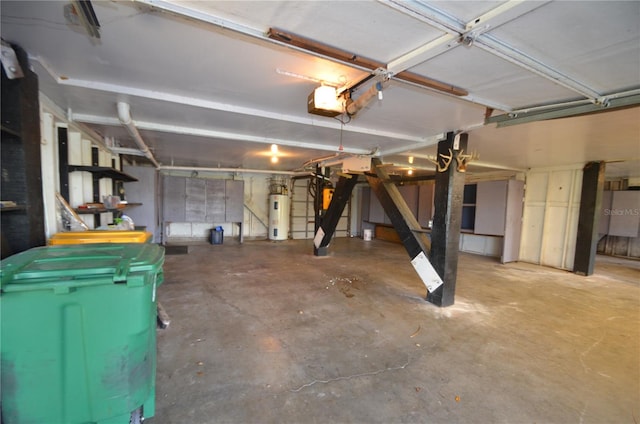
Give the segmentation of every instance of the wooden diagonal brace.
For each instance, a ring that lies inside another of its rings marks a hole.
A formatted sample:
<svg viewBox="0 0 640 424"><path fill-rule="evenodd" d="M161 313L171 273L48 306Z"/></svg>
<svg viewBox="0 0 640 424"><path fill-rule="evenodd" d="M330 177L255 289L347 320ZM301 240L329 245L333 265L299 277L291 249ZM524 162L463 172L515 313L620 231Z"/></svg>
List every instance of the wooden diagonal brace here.
<svg viewBox="0 0 640 424"><path fill-rule="evenodd" d="M412 260L412 264L430 293L434 291L444 283L430 263L428 258L431 246L429 239L424 232L395 184L389 180L389 176L378 158L374 158L371 165L377 176L367 175L367 180L397 232L404 247Z"/></svg>

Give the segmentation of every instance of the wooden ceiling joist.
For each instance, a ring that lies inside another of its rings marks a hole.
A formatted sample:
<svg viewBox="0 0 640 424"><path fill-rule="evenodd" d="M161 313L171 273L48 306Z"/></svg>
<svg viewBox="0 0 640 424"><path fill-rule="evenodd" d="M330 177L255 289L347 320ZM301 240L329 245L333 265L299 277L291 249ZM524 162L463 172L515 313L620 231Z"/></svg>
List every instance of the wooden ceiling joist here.
<svg viewBox="0 0 640 424"><path fill-rule="evenodd" d="M294 34L275 28L270 28L267 33L268 38L299 48L306 51L324 56L348 64L373 71L377 69L387 69L387 65L369 58L363 57L353 53ZM467 90L421 75L407 71L403 71L391 76L394 78L456 96L466 96L469 94Z"/></svg>

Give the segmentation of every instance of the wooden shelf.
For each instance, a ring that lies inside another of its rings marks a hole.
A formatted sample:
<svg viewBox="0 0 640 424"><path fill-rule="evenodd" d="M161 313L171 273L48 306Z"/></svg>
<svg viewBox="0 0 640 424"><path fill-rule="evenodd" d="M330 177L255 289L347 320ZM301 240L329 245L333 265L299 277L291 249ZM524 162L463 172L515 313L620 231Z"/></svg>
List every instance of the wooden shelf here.
<svg viewBox="0 0 640 424"><path fill-rule="evenodd" d="M21 134L17 131L9 128L4 125L1 125L1 129L2 133L4 133L17 137L21 137Z"/></svg>
<svg viewBox="0 0 640 424"><path fill-rule="evenodd" d="M21 211L25 211L27 207L18 205L19 206L0 207L0 212L6 212Z"/></svg>
<svg viewBox="0 0 640 424"><path fill-rule="evenodd" d="M75 208L76 213L81 214L96 214L122 211L128 208L142 205L142 203L127 203L126 206L118 208Z"/></svg>
<svg viewBox="0 0 640 424"><path fill-rule="evenodd" d="M68 172L81 171L90 172L95 176L99 178L110 178L114 180L126 182L132 182L139 181L135 178L121 171L108 167L93 166L75 165L68 165Z"/></svg>

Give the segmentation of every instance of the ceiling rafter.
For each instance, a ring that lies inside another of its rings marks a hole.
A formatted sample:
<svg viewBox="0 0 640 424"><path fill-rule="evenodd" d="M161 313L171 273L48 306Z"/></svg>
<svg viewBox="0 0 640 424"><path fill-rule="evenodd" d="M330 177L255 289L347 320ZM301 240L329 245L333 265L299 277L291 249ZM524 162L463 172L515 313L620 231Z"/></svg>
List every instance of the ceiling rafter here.
<svg viewBox="0 0 640 424"><path fill-rule="evenodd" d="M270 28L267 33L267 37L273 40L279 41L285 44L297 47L309 52L315 53L344 63L353 66L353 65L373 71L380 70L387 70L386 64L339 48L315 41L311 39L276 28ZM468 91L462 88L421 75L406 71L404 71L391 75L395 79L410 82L451 95L458 96L468 96Z"/></svg>
<svg viewBox="0 0 640 424"><path fill-rule="evenodd" d="M425 142L429 137L416 137L405 134L362 127L356 125L342 126L338 121L288 115L260 109L241 106L233 104L157 91L97 81L82 80L66 76L64 78L56 71L46 61L39 57L29 57L40 64L58 84L80 88L86 88L120 95L131 96L185 105L207 109L252 116L274 120L339 130L373 136L393 138L411 143Z"/></svg>
<svg viewBox="0 0 640 424"><path fill-rule="evenodd" d="M432 6L419 1L413 1L401 2L397 0L390 0L385 3L398 11L444 31L452 35L457 35L460 41L466 41L467 45L474 45L486 51L526 70L562 86L584 97L597 104L602 101L602 95L579 81L555 69L541 61L518 50L484 31L473 35L473 29L481 23L474 24L477 19L484 19L489 20L497 15L491 11L484 15L466 24L459 19L448 14ZM526 13L547 3L525 2L533 4L522 10ZM514 1L513 6L520 6L520 1ZM510 9L505 8L504 12Z"/></svg>
<svg viewBox="0 0 640 424"><path fill-rule="evenodd" d="M302 52L342 63L360 70L373 71L380 69L386 71L387 64L364 58L331 46L323 46L325 50L320 52L298 45L285 38L269 37L270 28L263 30L245 25L192 8L164 0L134 0L134 1L183 18L193 19L210 24L222 29L226 29L261 40L295 49ZM407 84L431 90L496 110L511 111L511 107L469 94L467 90L457 87L417 74L406 71L392 77ZM336 50L335 54L331 54L332 48ZM282 32L286 35L294 35Z"/></svg>
<svg viewBox="0 0 640 424"><path fill-rule="evenodd" d="M431 6L417 3L430 12L428 16L419 20L433 26L436 19L439 23L436 27L446 33L436 39L428 42L400 56L388 63L387 70L392 73L401 72L459 46L464 43L465 38L469 42L490 29L494 29L547 3L549 1L539 2L526 2L522 0L510 0L465 23L447 15ZM407 14L410 2L405 2L378 0L384 4ZM416 14L420 18L423 14Z"/></svg>
<svg viewBox="0 0 640 424"><path fill-rule="evenodd" d="M276 144L284 146L304 148L308 149L326 151L336 151L338 147L320 143L306 142L302 142L295 140L246 134L235 132L190 127L138 120L134 120L134 125L140 130L154 131L193 136L221 139L242 141L266 144ZM72 117L73 121L88 124L93 124L109 126L122 126L118 118L99 116L86 114L74 113ZM360 154L372 154L371 150L346 147L343 147L343 151L347 153Z"/></svg>
<svg viewBox="0 0 640 424"><path fill-rule="evenodd" d="M487 118L486 124L496 123L499 128L501 127L537 121L561 118L577 116L588 114L605 112L621 108L634 107L640 105L640 93L636 93L625 97L619 97L607 100L607 107L596 104L589 103L563 107L552 109L536 110L528 112L505 114Z"/></svg>

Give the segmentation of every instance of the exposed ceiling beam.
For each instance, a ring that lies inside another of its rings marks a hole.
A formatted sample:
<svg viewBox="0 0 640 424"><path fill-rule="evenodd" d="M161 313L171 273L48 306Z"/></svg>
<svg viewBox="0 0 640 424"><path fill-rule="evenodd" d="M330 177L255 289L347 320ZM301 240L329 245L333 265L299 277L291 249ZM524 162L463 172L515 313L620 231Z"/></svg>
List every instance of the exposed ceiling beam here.
<svg viewBox="0 0 640 424"><path fill-rule="evenodd" d="M276 28L270 28L266 35L271 39L276 40L282 43L300 48L306 51L318 54L350 65L368 69L374 71L379 69L386 70L387 68L386 64L356 54L336 47L332 46ZM405 80L432 89L456 96L465 96L469 94L467 90L459 87L410 72L404 71L391 76L396 79Z"/></svg>
<svg viewBox="0 0 640 424"><path fill-rule="evenodd" d="M526 2L522 0L510 0L479 16L465 23L449 16L445 18L442 12L430 6L414 2L413 3L428 9L430 17L426 19L426 23L433 24L433 19L440 19L441 24L437 27L446 32L442 35L409 52L402 55L388 63L387 70L392 73L398 73L426 61L458 46L466 39L471 41L484 32L497 27L537 8L547 2ZM383 3L397 10L405 12L410 2L383 1Z"/></svg>
<svg viewBox="0 0 640 424"><path fill-rule="evenodd" d="M208 23L224 29L228 29L240 33L260 39L265 39L264 35L265 31L260 29L237 23L233 21L215 16L209 13L203 12L197 9L183 5L185 3L180 3L162 0L134 0L135 2L147 5L179 16L186 17Z"/></svg>
<svg viewBox="0 0 640 424"><path fill-rule="evenodd" d="M489 162L477 160L472 162L469 166L494 169L506 170L522 172L526 171L526 169L518 168L511 166L504 165L496 163ZM413 153L410 155L416 158L429 160L433 159L434 155L420 154L415 154ZM413 164L402 164L402 166L409 167L417 167Z"/></svg>
<svg viewBox="0 0 640 424"><path fill-rule="evenodd" d="M400 146L393 148L381 150L378 155L380 156L397 154L414 150L423 149L421 148L429 147L436 144L440 141L446 138L446 133L441 133L428 137L424 142L418 143L412 145Z"/></svg>
<svg viewBox="0 0 640 424"><path fill-rule="evenodd" d="M154 131L218 139L243 141L266 144L276 144L284 146L303 148L324 151L337 151L337 146L331 146L326 144L296 141L280 138L258 136L251 134L246 134L208 129L197 128L136 120L132 121L139 130L143 130ZM121 126L120 122L117 118L73 113L73 121L84 123L111 126ZM357 154L371 154L371 150L353 148L347 147L343 147L343 152Z"/></svg>
<svg viewBox="0 0 640 424"><path fill-rule="evenodd" d="M219 173L245 173L264 174L277 175L300 176L312 175L307 171L300 172L292 171L269 170L261 169L231 168L196 167L182 166L161 166L158 170L162 172L171 171L185 171L189 172L193 171Z"/></svg>
<svg viewBox="0 0 640 424"><path fill-rule="evenodd" d="M384 69L385 64L371 60L366 67L364 63L357 64L352 61L345 61L312 51L281 40L272 39L267 36L268 29L262 30L244 25L188 7L162 0L135 0L135 1L155 8L159 10L185 18L198 20L218 27L218 28L230 30L258 39L280 45L284 45L302 52L329 59L348 65L357 69L372 71L374 65ZM452 87L435 80L411 72L403 72L402 78L395 77L401 81L418 87L427 88L431 83L437 86L431 89L444 94L449 89L454 89L450 95L477 104L497 110L510 111L512 107L496 103L470 94L465 90L458 87ZM349 127L344 130L350 131Z"/></svg>
<svg viewBox="0 0 640 424"><path fill-rule="evenodd" d="M145 153L138 149L133 148L115 147L110 147L110 150L115 154L120 154L132 156L140 156L145 157L146 155Z"/></svg>
<svg viewBox="0 0 640 424"><path fill-rule="evenodd" d="M497 123L497 128L508 126L538 121L577 116L595 113L606 112L621 108L640 106L640 94L636 94L625 97L615 98L607 100L606 106L599 104L586 104L566 107L539 111L503 114L487 118L485 124Z"/></svg>
<svg viewBox="0 0 640 424"><path fill-rule="evenodd" d="M482 19L489 20L496 17L491 11L476 19L481 19L476 24L474 19L468 23L464 23L459 19L448 14L432 6L419 1L408 1L390 0L387 4L400 12L413 17L445 32L456 36L468 46L474 45L513 64L525 69L579 94L595 103L601 102L601 94L571 77L549 66L537 59L521 52L491 35L486 33L490 28L486 28L482 31L473 29L479 26ZM546 3L530 2L525 2L525 8L521 11L526 13ZM499 6L498 12L506 12L513 7ZM520 2L514 1L512 6L520 6Z"/></svg>
<svg viewBox="0 0 640 424"><path fill-rule="evenodd" d="M378 154L378 156L382 156L387 155L387 156L400 154L406 156L413 156L413 152L417 150L432 146L445 139L446 137L446 133L441 133L439 134L431 135L423 142L412 145L401 146L394 148L381 150ZM461 127L454 130L458 133L465 132L470 132L476 129L481 128L486 124L483 121Z"/></svg>
<svg viewBox="0 0 640 424"><path fill-rule="evenodd" d="M39 102L45 110L55 116L60 122L64 122L71 129L83 133L92 143L109 152L112 152L110 147L104 141L103 137L87 126L81 123L68 122L68 113L62 109L44 94L41 90L39 93Z"/></svg>
<svg viewBox="0 0 640 424"><path fill-rule="evenodd" d="M404 54L389 62L387 66L388 71L394 74L403 71L426 61L456 47L459 45L459 37L453 34L445 34L409 52Z"/></svg>
<svg viewBox="0 0 640 424"><path fill-rule="evenodd" d="M509 111L509 115L513 116L525 113L541 112L546 110L566 108L580 106L594 103L586 99L578 100L530 107L520 109L516 109ZM618 99L633 96L640 94L640 89L635 89L626 91L608 94L602 97L600 104L601 107L606 107L612 99Z"/></svg>
<svg viewBox="0 0 640 424"><path fill-rule="evenodd" d="M344 126L335 120L319 119L286 114L260 109L241 106L233 104L164 92L97 81L82 80L67 76L61 77L44 59L37 57L29 57L40 64L58 84L68 86L91 89L126 96L132 96L213 110L258 117L273 120L339 130L372 136L393 138L402 141L413 143L423 142L426 138L413 136L406 134L379 130L353 125ZM496 106L496 110L504 110Z"/></svg>
<svg viewBox="0 0 640 424"><path fill-rule="evenodd" d="M272 28L265 32L261 30L244 25L203 12L196 9L161 0L135 0L137 1L165 11L215 25L221 28L229 29L252 37L286 44L310 52L338 60L350 65L354 65L366 69L373 70L387 67L384 63L361 57L349 52L281 31ZM469 94L467 90L419 75L407 73L403 77L401 73L393 76L402 80L406 78L410 82L457 96L465 96Z"/></svg>

